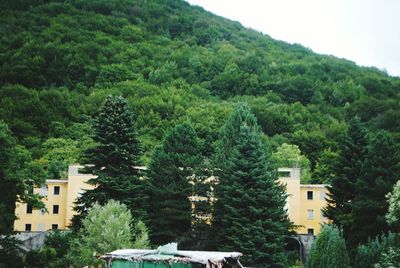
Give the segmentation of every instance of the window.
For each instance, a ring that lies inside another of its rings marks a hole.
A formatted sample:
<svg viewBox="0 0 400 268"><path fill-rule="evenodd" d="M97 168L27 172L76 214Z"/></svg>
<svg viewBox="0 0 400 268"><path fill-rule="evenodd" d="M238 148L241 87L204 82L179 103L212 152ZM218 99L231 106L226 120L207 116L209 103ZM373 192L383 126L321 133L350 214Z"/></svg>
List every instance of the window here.
<svg viewBox="0 0 400 268"><path fill-rule="evenodd" d="M308 209L307 212L307 219L310 220L314 219L314 210L310 209Z"/></svg>
<svg viewBox="0 0 400 268"><path fill-rule="evenodd" d="M46 197L47 195L48 190L48 186L46 185L44 185L40 188L39 193L42 197Z"/></svg>
<svg viewBox="0 0 400 268"><path fill-rule="evenodd" d="M313 191L307 191L307 200L313 200Z"/></svg>
<svg viewBox="0 0 400 268"><path fill-rule="evenodd" d="M25 231L31 231L31 224L25 224Z"/></svg>
<svg viewBox="0 0 400 268"><path fill-rule="evenodd" d="M60 193L60 186L54 186L54 195L59 195Z"/></svg>
<svg viewBox="0 0 400 268"><path fill-rule="evenodd" d="M45 231L45 224L43 223L39 223L38 226L38 231Z"/></svg>
<svg viewBox="0 0 400 268"><path fill-rule="evenodd" d="M27 204L26 213L28 214L32 214L32 212L33 206L29 204Z"/></svg>
<svg viewBox="0 0 400 268"><path fill-rule="evenodd" d="M58 224L52 224L52 225L51 229L56 230L54 229L58 229Z"/></svg>
<svg viewBox="0 0 400 268"><path fill-rule="evenodd" d="M59 212L59 205L53 205L53 214L58 214Z"/></svg>
<svg viewBox="0 0 400 268"><path fill-rule="evenodd" d="M320 196L320 200L326 200L326 193L322 190L321 189Z"/></svg>
<svg viewBox="0 0 400 268"><path fill-rule="evenodd" d="M314 235L314 229L312 228L311 228L307 229L308 236L309 235Z"/></svg>

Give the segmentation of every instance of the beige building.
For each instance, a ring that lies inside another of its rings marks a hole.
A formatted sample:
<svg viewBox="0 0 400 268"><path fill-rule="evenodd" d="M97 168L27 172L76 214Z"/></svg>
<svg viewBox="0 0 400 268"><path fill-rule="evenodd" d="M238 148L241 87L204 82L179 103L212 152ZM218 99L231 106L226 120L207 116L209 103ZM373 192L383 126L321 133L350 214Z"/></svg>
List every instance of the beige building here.
<svg viewBox="0 0 400 268"><path fill-rule="evenodd" d="M326 223L327 219L322 215L322 209L327 205L326 198L328 191L325 184L300 184L300 168L279 168L278 170L280 175L279 180L282 184L286 185L286 190L288 194L286 206L290 220L299 227L296 230L298 234L317 234L320 232L321 224Z"/></svg>
<svg viewBox="0 0 400 268"><path fill-rule="evenodd" d="M69 225L74 213L73 209L75 201L80 193L86 189L94 188L86 183L93 175L79 174L78 169L83 167L76 165L70 165L68 171L68 176L66 180L46 180L46 184L39 189L34 189L35 193L42 195L46 210L33 210L32 207L24 203L16 203L16 213L17 219L14 223L14 229L17 231L45 231L51 229L66 229Z"/></svg>
<svg viewBox="0 0 400 268"><path fill-rule="evenodd" d="M41 194L47 210L34 210L26 204L22 203L17 203L16 212L17 219L14 224L15 231L45 231L51 229L66 229L70 224L74 213L73 209L75 200L84 190L94 188L85 183L94 176L86 174L80 174L78 171L81 166L77 165L70 165L68 171L68 176L66 180L46 180L46 185L39 189L35 189L35 192ZM288 195L286 207L290 220L296 225L300 227L296 230L300 234L319 234L321 224L328 221L323 216L321 211L326 205L325 199L327 192L326 185L306 185L300 184L300 169L296 168L279 168L280 177L279 181L286 185ZM192 203L192 210L197 202L209 201L214 202L214 198L208 199L204 197L193 196L189 198ZM210 215L197 215L202 219L210 222ZM139 169L146 169L143 167L136 167Z"/></svg>

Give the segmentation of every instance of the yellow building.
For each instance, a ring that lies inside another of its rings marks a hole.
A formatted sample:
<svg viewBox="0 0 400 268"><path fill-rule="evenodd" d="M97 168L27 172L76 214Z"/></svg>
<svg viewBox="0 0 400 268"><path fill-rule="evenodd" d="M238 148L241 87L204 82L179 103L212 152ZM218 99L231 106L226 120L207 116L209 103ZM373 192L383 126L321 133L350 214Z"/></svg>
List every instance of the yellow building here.
<svg viewBox="0 0 400 268"><path fill-rule="evenodd" d="M66 180L46 180L46 184L41 189L35 189L35 192L42 195L47 211L34 210L26 204L22 203L17 203L16 212L17 219L14 224L15 231L45 231L51 229L66 229L70 224L74 213L73 209L75 200L84 190L94 188L86 183L94 175L80 174L77 170L83 166L75 165L70 165L68 171L68 176ZM318 184L306 185L300 184L300 168L279 168L280 177L279 181L286 185L288 195L286 207L290 219L295 225L299 226L296 233L303 234L318 234L320 230L320 225L328 220L323 217L321 209L326 206L326 202L325 198L328 191L324 185ZM189 198L192 203L193 210L196 203L207 201L215 202L214 198L209 199L205 197L191 196ZM196 215L196 216L210 223L211 215ZM139 169L145 169L145 167L135 167Z"/></svg>
<svg viewBox="0 0 400 268"><path fill-rule="evenodd" d="M279 168L278 170L280 175L279 180L281 183L286 185L288 195L286 204L286 208L290 219L296 225L300 227L296 230L298 234L318 234L320 231L321 224L326 223L327 219L322 215L322 210L326 205L326 198L328 191L325 184L300 184L300 168Z"/></svg>
<svg viewBox="0 0 400 268"><path fill-rule="evenodd" d="M91 189L94 187L85 183L94 175L80 174L77 170L83 166L75 165L70 165L68 171L68 176L66 180L46 180L46 184L39 189L34 189L35 193L38 193L44 197L43 201L47 210L32 210L32 207L24 203L16 203L16 213L17 219L14 223L14 229L17 231L45 231L51 229L66 229L69 225L74 213L73 209L75 200L85 189Z"/></svg>

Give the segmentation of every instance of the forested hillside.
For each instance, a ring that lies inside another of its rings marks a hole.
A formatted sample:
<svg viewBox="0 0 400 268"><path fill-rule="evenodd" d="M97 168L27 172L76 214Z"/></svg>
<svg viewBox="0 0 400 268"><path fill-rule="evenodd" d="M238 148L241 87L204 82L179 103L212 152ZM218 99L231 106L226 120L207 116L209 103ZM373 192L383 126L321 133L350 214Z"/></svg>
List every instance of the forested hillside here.
<svg viewBox="0 0 400 268"><path fill-rule="evenodd" d="M171 128L181 122L190 121L201 139L202 154L211 157L217 145L221 127L232 109L234 103L247 101L262 128L265 143L274 151L284 143L296 145L309 160L313 182L327 182L332 164L335 160L349 120L356 115L373 131L383 129L391 132L398 141L400 137L400 79L392 77L377 69L360 67L347 60L316 54L304 47L274 40L268 36L245 28L238 23L216 16L182 1L113 0L21 1L2 1L0 17L0 117L10 128L18 143L28 149L34 162L44 168L48 178L63 177L67 163L78 162L82 151L92 144L90 135L91 119L108 94L125 96L135 116L135 120L144 153L142 161L146 164L154 148Z"/></svg>

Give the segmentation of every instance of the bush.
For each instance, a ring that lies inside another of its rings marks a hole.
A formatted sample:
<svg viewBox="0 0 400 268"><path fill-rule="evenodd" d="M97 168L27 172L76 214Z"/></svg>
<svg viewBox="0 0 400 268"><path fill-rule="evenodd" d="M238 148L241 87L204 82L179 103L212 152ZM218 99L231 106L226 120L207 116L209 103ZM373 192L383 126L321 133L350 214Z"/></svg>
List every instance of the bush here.
<svg viewBox="0 0 400 268"><path fill-rule="evenodd" d="M361 245L357 248L356 256L354 262L354 268L373 268L375 264L384 262L386 257L382 256L383 255L387 256L394 255L390 251L391 248L395 248L400 246L399 235L392 233L388 233L387 235L383 235L369 240L367 244Z"/></svg>
<svg viewBox="0 0 400 268"><path fill-rule="evenodd" d="M306 267L311 268L350 268L350 263L348 255L346 248L345 242L342 236L342 232L336 226L332 225L324 225L321 231L311 249L310 254L307 261Z"/></svg>

